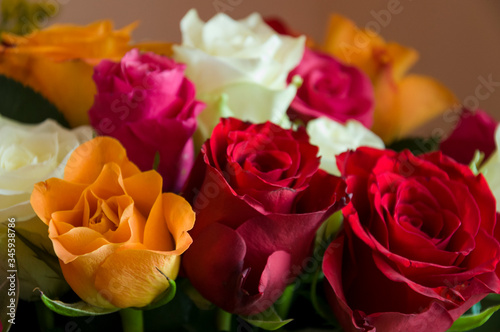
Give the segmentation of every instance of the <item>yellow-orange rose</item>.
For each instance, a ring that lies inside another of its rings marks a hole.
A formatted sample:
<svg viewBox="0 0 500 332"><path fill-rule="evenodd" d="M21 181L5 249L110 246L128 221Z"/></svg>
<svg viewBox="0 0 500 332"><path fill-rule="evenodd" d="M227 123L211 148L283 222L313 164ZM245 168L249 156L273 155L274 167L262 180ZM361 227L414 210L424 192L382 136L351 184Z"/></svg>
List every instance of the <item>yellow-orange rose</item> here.
<svg viewBox="0 0 500 332"><path fill-rule="evenodd" d="M386 42L372 30L360 29L351 21L339 15L332 15L329 23L326 40L322 49L348 64L356 66L363 70L371 79L374 86L376 106L375 104L374 123L371 129L387 143L408 133L422 124L458 103L456 97L444 85L432 78L415 74L405 75L418 58L418 54L415 50L390 42Z"/></svg>
<svg viewBox="0 0 500 332"><path fill-rule="evenodd" d="M87 111L92 105L96 88L92 79L93 67L104 59L111 59L117 61L128 51L134 47L167 55L171 52L171 44L154 43L130 45L130 34L137 24L129 25L119 30L114 31L111 21L106 20L93 23L86 26L66 25L54 25L44 30L36 31L26 36L22 36L6 33L1 34L0 57L0 74L9 77L26 85L39 92L56 106L64 115L72 127L88 124Z"/></svg>
<svg viewBox="0 0 500 332"><path fill-rule="evenodd" d="M35 185L31 198L31 204L41 220L49 226L49 234L66 280L72 288L84 301L98 307L111 308L142 307L150 303L170 286L164 275L174 280L178 273L181 255L190 245L192 240L188 232L194 225L195 215L190 206L182 197L169 193L162 193L162 177L155 171L142 172L127 158L125 149L114 139L107 137L98 137L81 145L72 154L65 169L64 179L53 178Z"/></svg>

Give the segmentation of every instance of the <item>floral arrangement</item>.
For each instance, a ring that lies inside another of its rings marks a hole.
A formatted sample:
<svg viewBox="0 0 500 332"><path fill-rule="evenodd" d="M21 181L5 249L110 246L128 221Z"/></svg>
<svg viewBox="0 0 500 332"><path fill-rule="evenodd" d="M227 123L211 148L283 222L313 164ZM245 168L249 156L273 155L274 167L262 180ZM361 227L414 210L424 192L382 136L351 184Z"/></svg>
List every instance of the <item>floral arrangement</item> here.
<svg viewBox="0 0 500 332"><path fill-rule="evenodd" d="M465 331L477 328L495 332L499 325L495 313L500 307L500 227L497 223L500 192L500 135L496 121L483 111L464 109L450 90L433 78L407 73L418 57L416 50L386 41L372 31L360 29L343 16L332 15L324 43L315 41L278 20L253 14L239 21L220 13L204 23L193 9L181 20L182 43L130 43L131 25L116 31L108 20L84 26L56 25L25 35L3 32L0 40L0 241L2 245L1 330L23 330L36 326L45 331L265 331ZM441 137L412 137L412 131L435 116L451 111L461 116L451 134Z"/></svg>

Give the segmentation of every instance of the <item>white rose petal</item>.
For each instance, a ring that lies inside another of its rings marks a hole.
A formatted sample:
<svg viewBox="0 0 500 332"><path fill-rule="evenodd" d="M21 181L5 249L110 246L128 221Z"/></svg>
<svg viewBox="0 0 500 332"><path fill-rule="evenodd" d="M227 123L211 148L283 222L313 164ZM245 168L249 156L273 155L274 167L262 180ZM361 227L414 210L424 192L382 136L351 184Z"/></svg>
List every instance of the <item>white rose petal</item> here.
<svg viewBox="0 0 500 332"><path fill-rule="evenodd" d="M296 92L296 84L287 85L286 79L289 73L300 61L304 52L305 36L295 38L278 34L266 24L258 14L253 14L244 19L236 21L221 12L205 23L199 17L195 9L189 11L181 21L183 44L174 46L174 59L187 65L185 74L196 86L197 98L205 102L207 107L198 120L203 140L208 138L215 125L219 122L221 98L227 98L227 108L232 116L249 121L262 122L269 120L279 124Z"/></svg>
<svg viewBox="0 0 500 332"><path fill-rule="evenodd" d="M5 223L9 217L15 217L18 222L29 219L35 215L29 203L30 197L34 184L52 177L62 178L64 170L64 165L71 152L79 145L92 137L92 129L88 127L82 127L72 130L64 129L51 119L37 125L23 124L0 116L0 222Z"/></svg>
<svg viewBox="0 0 500 332"><path fill-rule="evenodd" d="M383 141L376 135L356 120L350 120L343 124L325 117L322 117L309 121L307 127L307 131L310 137L310 143L319 147L319 154L321 157L321 163L320 167L333 175L340 176L340 172L337 167L335 156L349 150L354 150L359 147L363 146L367 146L381 149L385 148Z"/></svg>
<svg viewBox="0 0 500 332"><path fill-rule="evenodd" d="M493 194L496 199L496 207L498 212L500 212L500 155L498 150L500 146L500 126L497 126L495 133L495 140L497 149L488 159L480 169L480 171L484 176Z"/></svg>

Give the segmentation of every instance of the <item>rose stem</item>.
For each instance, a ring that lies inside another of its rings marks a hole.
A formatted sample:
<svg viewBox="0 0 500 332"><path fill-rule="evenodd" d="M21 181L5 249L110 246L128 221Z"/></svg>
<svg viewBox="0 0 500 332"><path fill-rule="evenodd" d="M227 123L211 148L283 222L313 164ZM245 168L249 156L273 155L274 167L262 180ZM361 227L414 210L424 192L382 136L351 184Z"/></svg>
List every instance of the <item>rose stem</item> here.
<svg viewBox="0 0 500 332"><path fill-rule="evenodd" d="M122 323L123 332L144 332L143 323L143 314L142 310L138 310L129 308L124 309L120 310L120 314Z"/></svg>

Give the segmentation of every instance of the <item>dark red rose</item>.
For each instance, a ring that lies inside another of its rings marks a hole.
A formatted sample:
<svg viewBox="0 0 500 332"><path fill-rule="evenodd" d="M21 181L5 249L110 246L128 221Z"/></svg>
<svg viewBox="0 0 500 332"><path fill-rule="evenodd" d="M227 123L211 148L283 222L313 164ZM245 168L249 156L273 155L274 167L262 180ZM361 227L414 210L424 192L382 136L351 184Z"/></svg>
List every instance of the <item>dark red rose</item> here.
<svg viewBox="0 0 500 332"><path fill-rule="evenodd" d="M288 115L293 120L298 119L305 123L321 116L326 116L338 122L345 123L348 119L353 119L362 123L365 127L370 128L373 122L374 102L374 91L370 80L362 71L355 67L343 64L332 56L311 50L306 48L301 63L287 76L290 82L295 75L302 77L303 82L289 108Z"/></svg>
<svg viewBox="0 0 500 332"><path fill-rule="evenodd" d="M331 244L324 257L323 270L328 281L327 295L334 312L346 331L427 331L446 331L458 317L489 293L500 291L499 280L495 272L500 256L500 245L495 236L496 221L495 200L483 176L474 176L469 168L437 152L416 157L407 151L397 153L393 151L360 148L355 151L342 154L336 159L347 185L347 192L352 194L351 202L342 210L344 215L344 231Z"/></svg>
<svg viewBox="0 0 500 332"><path fill-rule="evenodd" d="M273 123L253 124L230 118L221 120L214 130L210 139L204 144L184 190L186 199L191 202L197 215L196 224L191 233L193 244L183 257L183 266L188 278L203 296L216 305L229 312L244 315L256 314L270 307L299 273L310 255L316 230L325 219L345 203L345 184L342 180L319 169L318 148L309 144L305 130L292 131L283 129Z"/></svg>
<svg viewBox="0 0 500 332"><path fill-rule="evenodd" d="M495 130L498 124L492 117L482 110L478 110L474 112L464 109L461 115L460 120L457 125L448 138L441 142L440 149L444 154L450 156L460 163L468 165L473 159L476 150L482 151L485 154L484 161L496 150L495 137Z"/></svg>

